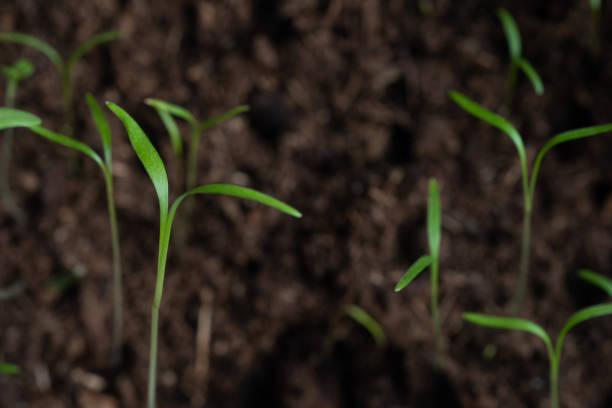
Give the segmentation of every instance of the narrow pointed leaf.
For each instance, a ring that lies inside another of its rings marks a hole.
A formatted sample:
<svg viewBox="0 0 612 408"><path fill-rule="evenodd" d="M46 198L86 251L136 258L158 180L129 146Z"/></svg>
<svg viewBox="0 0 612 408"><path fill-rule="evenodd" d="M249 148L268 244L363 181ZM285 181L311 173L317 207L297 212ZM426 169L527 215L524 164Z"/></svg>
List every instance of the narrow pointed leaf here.
<svg viewBox="0 0 612 408"><path fill-rule="evenodd" d="M540 77L528 60L524 58L520 57L514 60L518 67L527 77L530 81L533 87L536 94L538 95L542 95L544 91L543 83Z"/></svg>
<svg viewBox="0 0 612 408"><path fill-rule="evenodd" d="M405 287L415 278L427 267L432 263L432 257L429 255L423 255L414 262L407 270L403 276L398 282L395 287L395 291L397 292L401 290Z"/></svg>
<svg viewBox="0 0 612 408"><path fill-rule="evenodd" d="M502 24L503 29L505 34L508 46L509 54L512 60L513 60L521 56L522 49L521 38L516 22L510 13L506 10L502 8L499 8L497 14Z"/></svg>
<svg viewBox="0 0 612 408"><path fill-rule="evenodd" d="M345 308L345 313L355 321L366 329L370 334L378 346L379 345L383 345L386 341L386 337L385 332L383 326L379 323L369 314L362 308L356 305L350 305Z"/></svg>
<svg viewBox="0 0 612 408"><path fill-rule="evenodd" d="M207 129L215 125L220 122L247 111L249 110L249 106L245 105L240 105L212 118L210 118L202 122L199 127L200 131Z"/></svg>
<svg viewBox="0 0 612 408"><path fill-rule="evenodd" d="M41 123L41 119L36 116L27 112L15 109L9 108L0 107L0 130L9 128L20 127L26 127L38 125Z"/></svg>
<svg viewBox="0 0 612 408"><path fill-rule="evenodd" d="M93 48L100 44L114 40L120 37L120 33L117 31L107 31L92 36L77 46L76 50L71 54L67 61L68 70L72 69L74 65L82 56Z"/></svg>
<svg viewBox="0 0 612 408"><path fill-rule="evenodd" d="M168 210L168 177L161 157L137 122L124 110L117 105L111 102L105 102L109 108L122 122L125 128L132 146L154 185L159 200L160 210L160 216L161 220L165 220Z"/></svg>
<svg viewBox="0 0 612 408"><path fill-rule="evenodd" d="M562 345L565 336L569 330L578 324L587 320L608 315L612 315L612 303L606 303L588 307L580 310L572 315L564 325L557 338L556 347L556 351L557 355L560 355Z"/></svg>
<svg viewBox="0 0 612 408"><path fill-rule="evenodd" d="M590 270L585 269L581 269L578 273L579 277L584 280L596 286L605 291L608 296L612 298L612 279L608 277Z"/></svg>
<svg viewBox="0 0 612 408"><path fill-rule="evenodd" d="M539 151L534 162L530 182L530 193L533 197L533 193L535 190L535 186L541 162L545 154L553 147L559 144L570 141L588 137L612 131L612 123L601 125L576 129L560 133L549 139Z"/></svg>
<svg viewBox="0 0 612 408"><path fill-rule="evenodd" d="M99 155L95 151L85 144L74 139L58 133L51 131L40 126L33 126L29 129L49 140L81 152L89 157L93 160L104 170L105 168L104 163Z"/></svg>
<svg viewBox="0 0 612 408"><path fill-rule="evenodd" d="M89 108L95 124L101 139L106 163L110 170L112 159L111 138L109 125L99 105L93 96L87 92L86 97Z"/></svg>
<svg viewBox="0 0 612 408"><path fill-rule="evenodd" d="M146 103L154 108L160 117L169 135L173 151L176 157L178 158L182 157L183 153L183 145L179 130L175 120L174 119L167 109L159 107L155 100L147 99Z"/></svg>
<svg viewBox="0 0 612 408"><path fill-rule="evenodd" d="M62 71L64 64L62 58L56 50L49 44L35 37L26 34L13 32L0 33L0 42L8 42L19 43L34 48L48 57L58 70Z"/></svg>
<svg viewBox="0 0 612 408"><path fill-rule="evenodd" d="M7 363L3 362L0 362L0 373L5 374L16 375L20 373L20 367L14 364Z"/></svg>
<svg viewBox="0 0 612 408"><path fill-rule="evenodd" d="M192 126L197 126L197 122L195 118L189 111L182 107L178 105L174 104L158 99L153 98L149 98L144 102L158 110L162 110L166 111L172 115L183 119L188 122Z"/></svg>
<svg viewBox="0 0 612 408"><path fill-rule="evenodd" d="M441 237L441 209L438 188L436 180L432 178L429 182L429 188L427 210L427 225L428 241L430 253L433 257L438 257Z"/></svg>
<svg viewBox="0 0 612 408"><path fill-rule="evenodd" d="M541 338L546 344L548 349L552 349L551 341L548 335L542 327L531 321L519 318L494 316L476 313L463 313L463 318L467 321L471 323L483 326L500 329L525 331L533 334Z"/></svg>

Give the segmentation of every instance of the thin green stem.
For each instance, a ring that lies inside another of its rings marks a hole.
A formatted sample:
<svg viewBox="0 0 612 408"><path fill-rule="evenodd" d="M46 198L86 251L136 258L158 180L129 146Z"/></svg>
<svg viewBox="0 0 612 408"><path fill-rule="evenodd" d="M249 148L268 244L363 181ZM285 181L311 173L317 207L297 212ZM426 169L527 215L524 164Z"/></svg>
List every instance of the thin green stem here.
<svg viewBox="0 0 612 408"><path fill-rule="evenodd" d="M436 366L438 366L442 351L442 341L440 328L438 304L438 279L439 263L438 256L434 255L432 258L430 280L431 296L430 295L433 330L435 345L435 354L434 361Z"/></svg>
<svg viewBox="0 0 612 408"><path fill-rule="evenodd" d="M122 279L120 251L118 227L114 199L112 174L109 166L104 172L109 220L111 236L113 267L113 333L111 363L115 367L121 362L121 351L123 335L123 318L122 314L123 302L122 289Z"/></svg>
<svg viewBox="0 0 612 408"><path fill-rule="evenodd" d="M191 125L191 137L189 146L186 179L186 189L188 190L194 187L196 182L197 160L197 156L199 143L200 133L199 129L197 125Z"/></svg>
<svg viewBox="0 0 612 408"><path fill-rule="evenodd" d="M71 76L71 71L68 66L64 65L61 72L61 87L63 107L63 134L71 138L75 138L75 115L73 103L73 94ZM77 151L73 151L70 160L70 168L72 173L76 175L79 171L80 165L80 156Z"/></svg>
<svg viewBox="0 0 612 408"><path fill-rule="evenodd" d="M559 365L560 355L553 354L553 355L549 357L550 361L550 394L551 408L559 408L558 393L558 381Z"/></svg>
<svg viewBox="0 0 612 408"><path fill-rule="evenodd" d="M151 317L150 347L149 360L148 384L147 393L147 408L155 408L155 400L157 359L158 339L158 329L159 309L158 305L153 304L152 308Z"/></svg>
<svg viewBox="0 0 612 408"><path fill-rule="evenodd" d="M519 276L514 293L514 297L511 303L511 311L512 315L518 315L522 306L525 297L527 286L529 273L530 259L531 218L532 212L530 201L525 204L522 232L520 268Z"/></svg>
<svg viewBox="0 0 612 408"><path fill-rule="evenodd" d="M505 105L509 114L512 110L512 107L516 86L518 70L517 64L513 61L511 61L507 76L506 85Z"/></svg>

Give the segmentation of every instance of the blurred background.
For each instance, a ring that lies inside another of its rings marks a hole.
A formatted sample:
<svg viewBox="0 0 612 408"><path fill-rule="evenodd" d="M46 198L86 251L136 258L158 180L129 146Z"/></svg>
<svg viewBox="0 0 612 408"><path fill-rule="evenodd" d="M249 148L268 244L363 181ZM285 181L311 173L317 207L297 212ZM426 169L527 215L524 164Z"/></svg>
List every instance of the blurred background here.
<svg viewBox="0 0 612 408"><path fill-rule="evenodd" d="M251 110L216 126L201 136L197 183L230 182L262 190L298 208L305 216L297 220L265 207L228 198L198 197L190 199L193 210L187 232L171 242L160 319L158 405L164 407L548 407L548 361L542 341L526 334L494 331L464 324L460 312L504 313L518 274L522 212L521 173L514 146L506 136L460 110L446 95L453 88L497 112L503 104L509 58L505 37L495 11L502 5L514 15L523 37L523 54L541 75L546 92L537 97L526 78L520 75L510 120L524 136L529 160L550 136L565 130L612 121L611 9L603 4L597 50L592 48L592 16L588 0L526 2L471 0L277 0L171 1L117 0L0 1L0 30L28 33L50 43L65 57L93 33L118 29L122 38L97 47L83 57L74 69L75 135L101 153L101 145L83 96L86 92L124 107L140 124L165 159L170 174L175 167L170 141L157 113L143 101L151 96L184 106L201 120L243 103ZM94 162L85 158L78 176L69 170L70 151L23 129L16 130L9 178L14 198L28 219L22 226L0 208L0 283L4 288L21 281L22 291L0 302L0 360L20 365L20 376L0 375L0 407L141 407L145 398L150 310L155 281L159 207L151 184L130 146L122 125L104 108L112 129L113 165L125 288L125 334L122 366L110 370L111 324L111 254L103 177ZM612 271L612 134L559 146L545 157L535 195L531 279L523 315L555 333L575 309L607 300L603 292L576 279L577 268L587 267L609 275ZM566 407L612 407L610 375L612 319L603 318L577 327L565 342L560 381L561 400ZM433 342L429 306L429 273L424 274L399 294L392 289L408 265L427 250L425 215L428 177L438 178L444 220L440 265L440 312L446 348L439 371L433 369ZM62 130L61 78L49 59L30 47L1 43L0 64L8 66L21 57L31 59L36 72L19 84L15 106L41 116L45 128ZM379 345L343 311L348 305L359 305L385 327L387 341ZM495 344L498 352L483 358L486 344ZM211 348L197 348L198 338L208 339ZM179 121L186 142L189 127ZM180 191L176 183L169 188L174 196Z"/></svg>

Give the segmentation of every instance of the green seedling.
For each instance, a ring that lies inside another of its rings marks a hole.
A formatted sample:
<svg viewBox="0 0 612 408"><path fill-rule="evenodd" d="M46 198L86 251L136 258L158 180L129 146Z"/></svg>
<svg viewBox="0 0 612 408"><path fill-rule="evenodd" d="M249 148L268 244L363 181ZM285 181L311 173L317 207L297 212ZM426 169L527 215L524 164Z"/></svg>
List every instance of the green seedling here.
<svg viewBox="0 0 612 408"><path fill-rule="evenodd" d="M4 374L15 375L19 374L20 372L20 367L14 364L2 362L0 362L0 373Z"/></svg>
<svg viewBox="0 0 612 408"><path fill-rule="evenodd" d="M0 33L0 42L8 42L17 43L31 47L37 50L46 56L53 64L60 74L64 117L63 133L71 138L75 138L75 113L73 99L73 70L75 65L83 56L87 52L99 45L118 38L120 33L117 31L107 31L92 36L81 43L77 47L67 59L62 58L57 50L47 43L35 37L26 34L15 32L8 32Z"/></svg>
<svg viewBox="0 0 612 408"><path fill-rule="evenodd" d="M159 310L162 298L163 287L172 223L179 205L187 197L198 194L214 194L231 196L251 200L271 207L295 217L301 217L301 213L294 208L261 192L247 188L229 184L211 184L203 185L190 189L179 196L169 206L168 179L164 164L159 154L136 121L129 114L116 104L107 101L107 106L121 121L125 128L132 146L153 184L159 201L160 217L160 224L157 273L152 309L149 366L147 396L147 408L155 408L155 400Z"/></svg>
<svg viewBox="0 0 612 408"><path fill-rule="evenodd" d="M2 154L0 162L0 199L6 211L16 220L23 225L25 222L25 217L23 211L19 209L12 196L9 181L10 164L12 153L13 136L14 128L5 129L3 140ZM13 65L0 67L1 70L7 80L5 99L5 106L12 109L15 105L16 95L19 82L33 74L34 68L30 61L26 59L19 59Z"/></svg>
<svg viewBox="0 0 612 408"><path fill-rule="evenodd" d="M82 153L92 159L101 169L106 184L106 195L111 237L113 274L113 341L111 361L113 365L119 364L121 348L123 320L122 315L122 274L121 269L119 237L113 191L111 138L109 125L99 105L91 94L87 94L86 99L95 124L100 136L103 150L103 158L89 146L68 136L53 132L40 126L29 127L32 131L47 139Z"/></svg>
<svg viewBox="0 0 612 408"><path fill-rule="evenodd" d="M507 77L506 90L506 98L505 102L508 112L511 111L511 106L513 101L516 85L518 71L521 70L530 81L537 95L543 94L544 89L541 79L529 61L522 56L522 45L521 36L516 22L510 13L503 8L499 8L497 14L501 22L504 33L507 41L510 60L510 64Z"/></svg>
<svg viewBox="0 0 612 408"><path fill-rule="evenodd" d="M578 276L582 279L598 287L604 291L610 297L612 297L612 279L608 277L598 273L592 271L587 269L582 269L578 271Z"/></svg>
<svg viewBox="0 0 612 408"><path fill-rule="evenodd" d="M542 327L528 320L518 318L502 317L473 313L464 313L463 318L469 322L479 325L494 328L510 330L517 330L529 332L541 338L545 343L549 359L550 391L551 408L559 408L558 391L558 385L559 367L562 350L563 341L568 331L578 324L585 321L593 318L612 314L612 303L606 303L592 306L580 310L572 315L565 323L557 337L554 349L551 339Z"/></svg>
<svg viewBox="0 0 612 408"><path fill-rule="evenodd" d="M543 157L551 148L559 144L604 133L612 130L612 124L607 124L570 130L558 134L549 139L539 150L530 170L528 165L523 141L518 131L504 118L490 111L456 91L450 91L449 96L458 105L467 112L504 132L512 141L516 147L520 162L522 175L523 201L524 210L522 236L520 266L520 271L511 306L511 313L517 315L523 302L528 281L530 258L531 221L534 194L538 174Z"/></svg>
<svg viewBox="0 0 612 408"><path fill-rule="evenodd" d="M347 315L360 325L367 330L378 346L384 345L386 341L386 337L385 332L383 326L379 323L369 314L365 310L359 306L355 305L348 305L344 310Z"/></svg>
<svg viewBox="0 0 612 408"><path fill-rule="evenodd" d="M190 189L194 187L196 183L197 161L197 153L199 144L199 140L202 132L227 119L249 110L249 106L241 105L233 108L221 114L201 122L195 118L195 116L183 107L157 99L149 98L144 102L154 108L158 113L169 135L174 155L179 164L177 173L180 174L184 166L183 151L183 144L178 127L174 119L176 117L183 119L189 124L190 130L190 140L187 155L187 165L184 185L186 189ZM182 177L177 177L178 182L183 183Z"/></svg>
<svg viewBox="0 0 612 408"><path fill-rule="evenodd" d="M429 181L429 186L427 208L427 233L429 250L429 254L421 256L410 266L394 288L396 292L402 290L426 268L430 266L431 271L430 288L430 296L433 328L434 334L436 358L435 357L436 365L443 348L440 327L438 307L439 255L441 236L441 208L437 182L433 177Z"/></svg>

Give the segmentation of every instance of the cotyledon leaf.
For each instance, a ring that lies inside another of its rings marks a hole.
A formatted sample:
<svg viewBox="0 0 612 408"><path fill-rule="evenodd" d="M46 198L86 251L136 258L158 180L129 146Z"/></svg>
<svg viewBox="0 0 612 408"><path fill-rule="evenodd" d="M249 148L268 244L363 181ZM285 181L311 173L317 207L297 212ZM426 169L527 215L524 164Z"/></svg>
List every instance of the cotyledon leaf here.
<svg viewBox="0 0 612 408"><path fill-rule="evenodd" d="M250 109L248 105L240 105L214 117L208 119L202 122L199 126L200 131L207 129L215 125L220 122L247 111Z"/></svg>
<svg viewBox="0 0 612 408"><path fill-rule="evenodd" d="M145 103L153 107L158 110L164 110L175 116L179 117L185 120L192 126L197 126L197 122L194 116L186 109L178 105L167 102L159 99L153 98L146 98Z"/></svg>
<svg viewBox="0 0 612 408"><path fill-rule="evenodd" d="M38 125L41 123L41 119L34 115L30 113L21 110L10 108L0 107L0 130L9 128L20 127L28 127Z"/></svg>
<svg viewBox="0 0 612 408"><path fill-rule="evenodd" d="M612 298L612 279L608 277L590 270L586 269L582 269L578 271L578 276L582 279L596 286L605 291L608 296Z"/></svg>
<svg viewBox="0 0 612 408"><path fill-rule="evenodd" d="M105 166L103 161L99 155L92 149L87 145L74 139L58 133L49 130L40 126L31 126L30 130L48 139L57 143L71 148L81 152L88 156L93 160L105 171Z"/></svg>
<svg viewBox="0 0 612 408"><path fill-rule="evenodd" d="M517 65L523 72L527 77L530 81L533 87L536 94L538 95L542 95L544 91L544 87L542 81L540 77L531 64L525 58L519 57L514 61Z"/></svg>
<svg viewBox="0 0 612 408"><path fill-rule="evenodd" d="M521 41L521 37L516 22L510 13L506 10L502 8L499 8L497 14L502 24L503 29L505 34L508 46L510 56L513 60L521 56L522 49Z"/></svg>
<svg viewBox="0 0 612 408"><path fill-rule="evenodd" d="M366 329L370 334L378 346L379 345L383 345L386 341L386 337L385 332L383 326L379 323L368 313L364 309L359 306L355 305L350 305L345 308L345 313L354 320Z"/></svg>
<svg viewBox="0 0 612 408"><path fill-rule="evenodd" d="M396 285L394 290L397 292L405 287L415 278L427 267L432 263L432 257L429 255L423 255L414 262L407 270L403 276Z"/></svg>
<svg viewBox="0 0 612 408"><path fill-rule="evenodd" d="M108 31L96 34L90 37L78 45L76 49L69 57L66 64L68 70L72 69L75 63L86 53L96 46L106 42L111 41L120 37L120 31Z"/></svg>
<svg viewBox="0 0 612 408"><path fill-rule="evenodd" d="M110 167L112 159L111 138L109 125L99 105L93 96L89 93L86 93L86 99L93 119L101 139L106 164Z"/></svg>
<svg viewBox="0 0 612 408"><path fill-rule="evenodd" d="M14 32L4 32L0 34L0 42L11 42L18 43L29 46L36 49L48 57L58 70L62 70L64 66L64 62L58 52L49 44L35 37L26 34Z"/></svg>

